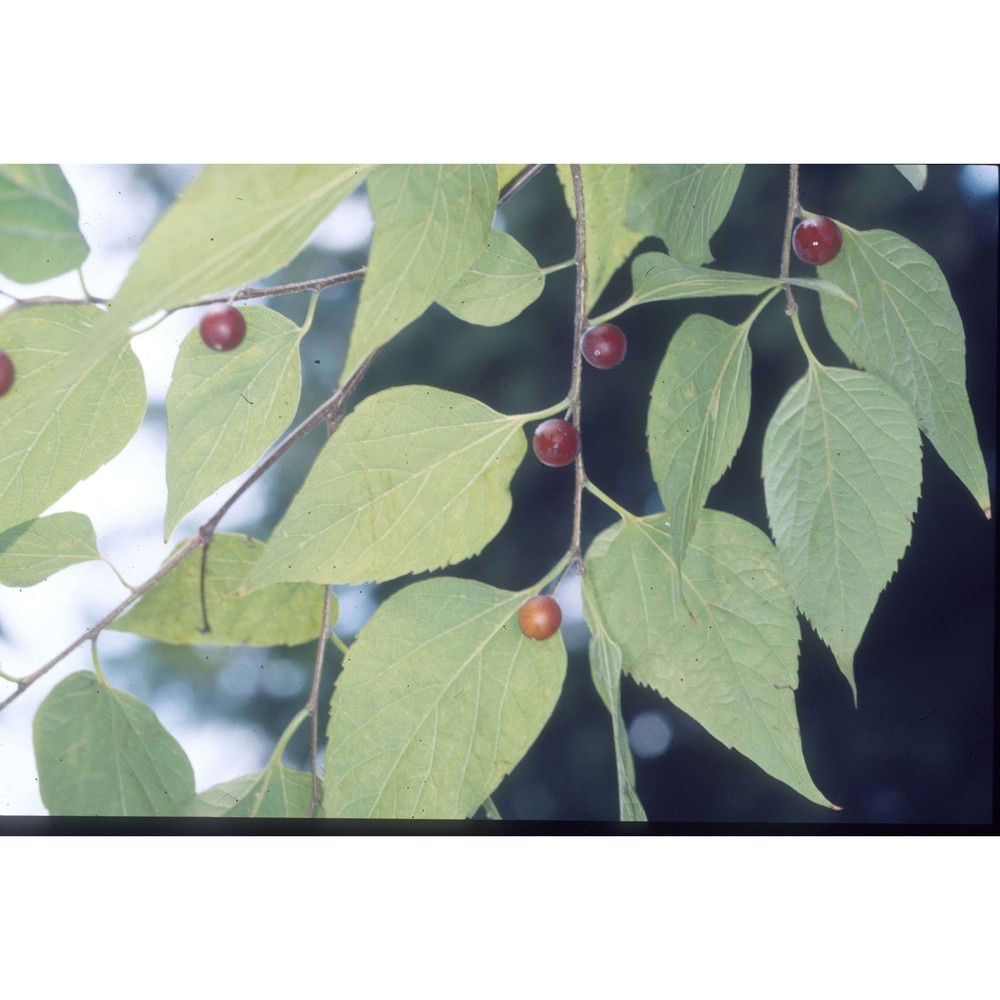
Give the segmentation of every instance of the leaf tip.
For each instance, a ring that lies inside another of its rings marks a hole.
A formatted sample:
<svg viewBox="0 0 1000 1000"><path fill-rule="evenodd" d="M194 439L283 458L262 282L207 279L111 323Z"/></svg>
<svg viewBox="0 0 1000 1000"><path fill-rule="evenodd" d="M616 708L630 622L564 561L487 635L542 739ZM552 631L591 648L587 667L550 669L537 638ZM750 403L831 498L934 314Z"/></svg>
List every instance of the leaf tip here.
<svg viewBox="0 0 1000 1000"><path fill-rule="evenodd" d="M831 804L830 808L834 811L841 812L839 811L844 811L844 807L834 804L831 803Z"/></svg>
<svg viewBox="0 0 1000 1000"><path fill-rule="evenodd" d="M984 508L984 513L987 520L991 520L992 516L991 507Z"/></svg>

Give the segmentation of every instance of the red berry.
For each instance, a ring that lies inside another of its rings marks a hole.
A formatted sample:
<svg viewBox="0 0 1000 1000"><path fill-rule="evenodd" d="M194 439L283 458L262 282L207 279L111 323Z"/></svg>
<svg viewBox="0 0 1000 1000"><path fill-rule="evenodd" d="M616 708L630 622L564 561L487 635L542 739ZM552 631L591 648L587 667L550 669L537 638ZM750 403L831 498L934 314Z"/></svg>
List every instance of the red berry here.
<svg viewBox="0 0 1000 1000"><path fill-rule="evenodd" d="M534 640L544 640L549 638L559 630L562 619L562 613L559 604L551 595L538 595L528 599L520 608L518 614L518 623L523 634L528 638Z"/></svg>
<svg viewBox="0 0 1000 1000"><path fill-rule="evenodd" d="M4 396L10 389L14 380L15 372L13 364L6 352L0 350L0 397Z"/></svg>
<svg viewBox="0 0 1000 1000"><path fill-rule="evenodd" d="M836 222L829 218L820 216L805 219L796 226L793 235L793 246L796 254L804 263L816 265L826 264L833 260L840 251L842 243L842 233Z"/></svg>
<svg viewBox="0 0 1000 1000"><path fill-rule="evenodd" d="M606 323L589 327L583 334L581 348L584 357L593 367L604 370L614 368L624 360L627 348L627 339L623 331L616 325Z"/></svg>
<svg viewBox="0 0 1000 1000"><path fill-rule="evenodd" d="M202 317L199 327L200 336L206 345L218 351L227 351L236 347L243 341L246 331L246 322L241 312L234 307L228 306L223 309L207 313Z"/></svg>
<svg viewBox="0 0 1000 1000"><path fill-rule="evenodd" d="M580 452L580 436L575 426L567 420L559 418L552 418L541 423L535 430L533 440L533 449L538 459L544 464L551 467L561 467L571 464Z"/></svg>

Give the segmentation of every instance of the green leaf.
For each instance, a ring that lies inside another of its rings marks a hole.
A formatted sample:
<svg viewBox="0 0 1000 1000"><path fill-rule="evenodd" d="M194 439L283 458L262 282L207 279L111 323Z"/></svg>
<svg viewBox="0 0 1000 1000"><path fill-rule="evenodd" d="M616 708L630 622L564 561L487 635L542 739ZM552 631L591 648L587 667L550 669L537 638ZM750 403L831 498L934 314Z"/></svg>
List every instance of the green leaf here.
<svg viewBox="0 0 1000 1000"><path fill-rule="evenodd" d="M520 174L529 164L497 164L498 174L498 184L499 190L503 188Z"/></svg>
<svg viewBox="0 0 1000 1000"><path fill-rule="evenodd" d="M322 220L362 182L370 167L354 165L270 165L207 165L150 230L109 311L103 327L127 328L143 317L192 302L209 293L240 286L249 281L273 273L293 259Z"/></svg>
<svg viewBox="0 0 1000 1000"><path fill-rule="evenodd" d="M449 289L482 254L496 209L499 181L495 165L384 165L373 172L368 182L369 199L375 224L368 264L342 378L345 382L371 352L391 339Z"/></svg>
<svg viewBox="0 0 1000 1000"><path fill-rule="evenodd" d="M630 165L599 165L583 164L581 170L584 199L587 273L587 310L591 309L614 274L625 261L643 236L629 229L626 224L629 188L634 167ZM570 167L560 164L557 168L571 214L575 220L575 197Z"/></svg>
<svg viewBox="0 0 1000 1000"><path fill-rule="evenodd" d="M54 305L15 311L0 318L0 343L11 359L18 374L10 391L0 401L0 531L38 516L76 484L113 458L137 432L146 407L145 384L140 364L126 339L93 335L102 313L94 307Z"/></svg>
<svg viewBox="0 0 1000 1000"><path fill-rule="evenodd" d="M106 684L91 672L76 672L57 684L38 708L33 724L35 753L42 801L51 814L108 816L169 815L175 806L194 794L194 776L190 762L178 742L166 731L150 708L134 696Z"/></svg>
<svg viewBox="0 0 1000 1000"><path fill-rule="evenodd" d="M101 559L93 526L89 518L80 513L64 512L35 519L16 526L0 534L0 584L10 587L32 587L60 570L79 563Z"/></svg>
<svg viewBox="0 0 1000 1000"><path fill-rule="evenodd" d="M527 449L522 416L501 415L473 398L425 386L402 386L380 392L362 402L346 419L318 456L305 482L275 530L248 584L252 588L281 579L344 584L391 578L446 566L476 554L500 531L511 510L510 482Z"/></svg>
<svg viewBox="0 0 1000 1000"><path fill-rule="evenodd" d="M0 273L20 283L33 283L60 275L79 266L87 257L89 248L79 229L76 199L60 168L54 165L0 165Z"/></svg>
<svg viewBox="0 0 1000 1000"><path fill-rule="evenodd" d="M652 389L647 428L648 444L654 478L671 523L670 552L675 564L680 565L710 490L730 465L745 434L749 415L751 354L747 339L749 324L733 327L711 316L695 315L687 318L672 338Z"/></svg>
<svg viewBox="0 0 1000 1000"><path fill-rule="evenodd" d="M660 252L648 252L638 255L633 261L631 267L633 292L628 302L633 305L656 301L730 295L756 295L764 293L780 285L780 279L714 270L684 263Z"/></svg>
<svg viewBox="0 0 1000 1000"><path fill-rule="evenodd" d="M244 341L232 351L219 352L206 349L197 328L192 329L181 345L167 397L167 476L168 500L164 534L168 538L182 517L207 496L252 466L290 424L298 408L301 386L299 347L302 331L287 318L268 308L257 306L241 310L248 326Z"/></svg>
<svg viewBox="0 0 1000 1000"><path fill-rule="evenodd" d="M461 818L471 816L527 752L553 711L566 675L566 651L559 634L541 642L525 639L518 626L516 612L528 593L512 593L471 581L437 578L407 586L382 604L351 647L332 699L324 773L324 815L328 817Z"/></svg>
<svg viewBox="0 0 1000 1000"><path fill-rule="evenodd" d="M965 335L963 325L944 276L933 258L903 237L887 231L858 232L842 225L843 245L838 257L820 269L821 275L842 285L862 306L856 311L835 300L822 299L823 317L833 339L851 361L888 381L911 407L923 432L989 517L991 506L986 471L966 388Z"/></svg>
<svg viewBox="0 0 1000 1000"><path fill-rule="evenodd" d="M496 326L510 321L536 300L543 290L545 278L533 256L511 236L498 230L492 230L482 254L438 300L441 305L458 318L470 323L483 326Z"/></svg>
<svg viewBox="0 0 1000 1000"><path fill-rule="evenodd" d="M919 431L908 404L888 385L875 375L848 369L828 368L813 362L806 375L788 391L768 425L762 450L765 497L772 533L780 553L789 589L802 611L831 650L856 694L852 659L876 602L908 545L921 482L921 452Z"/></svg>
<svg viewBox="0 0 1000 1000"><path fill-rule="evenodd" d="M213 537L208 553L205 591L210 631L204 634L200 593L201 555L196 551L155 585L127 612L115 621L111 628L175 644L250 645L254 646L297 645L317 638L322 631L323 587L309 584L278 584L264 587L246 596L236 597L235 593L263 550L263 543L244 535L216 533ZM333 620L337 614L335 598L331 595Z"/></svg>
<svg viewBox="0 0 1000 1000"><path fill-rule="evenodd" d="M308 816L312 793L311 774L280 765L269 766L263 771L235 778L212 787L181 804L173 812L174 816L203 817L304 818Z"/></svg>
<svg viewBox="0 0 1000 1000"><path fill-rule="evenodd" d="M620 702L620 689L622 669L622 650L611 638L604 623L599 606L585 577L583 589L584 610L592 635L589 647L589 658L591 673L596 689L611 717L618 781L619 814L620 820L645 822L648 818L635 789L634 764Z"/></svg>
<svg viewBox="0 0 1000 1000"><path fill-rule="evenodd" d="M927 165L896 165L896 169L905 177L917 191L921 191L925 187L927 180Z"/></svg>
<svg viewBox="0 0 1000 1000"><path fill-rule="evenodd" d="M677 599L669 529L662 514L641 520L630 518L598 536L586 557L586 582L610 637L621 649L624 669L639 682L651 686L727 746L735 749L813 802L830 805L810 777L803 757L793 691L796 684L799 631L795 608L784 587L780 563L770 540L755 527L728 514L706 509L699 520L683 568L684 586L698 621L693 620Z"/></svg>
<svg viewBox="0 0 1000 1000"><path fill-rule="evenodd" d="M603 318L609 318L635 305L649 302L737 295L757 295L765 293L785 283L836 296L857 307L856 302L834 283L820 279L798 278L779 279L711 269L684 263L660 252L647 252L635 257L631 266L633 293L627 301Z"/></svg>
<svg viewBox="0 0 1000 1000"><path fill-rule="evenodd" d="M672 256L685 263L700 264L713 261L709 246L709 239L719 227L729 211L743 172L742 165L635 165L632 171L626 223L631 230L646 235L657 236L665 242Z"/></svg>

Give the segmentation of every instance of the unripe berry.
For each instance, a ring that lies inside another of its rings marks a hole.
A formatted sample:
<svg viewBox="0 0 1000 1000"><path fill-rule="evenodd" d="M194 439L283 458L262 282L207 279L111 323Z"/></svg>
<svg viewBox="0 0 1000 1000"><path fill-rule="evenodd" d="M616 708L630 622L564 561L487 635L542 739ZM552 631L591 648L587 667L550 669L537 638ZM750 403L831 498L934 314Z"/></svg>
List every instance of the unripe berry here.
<svg viewBox="0 0 1000 1000"><path fill-rule="evenodd" d="M555 598L549 595L537 595L528 599L520 608L518 614L518 620L521 631L528 638L534 640L544 640L549 638L559 630L562 619L561 609Z"/></svg>
<svg viewBox="0 0 1000 1000"><path fill-rule="evenodd" d="M243 341L246 331L246 322L241 312L233 306L228 306L222 309L207 313L202 317L199 327L200 336L204 343L211 348L220 351L227 351L235 348Z"/></svg>
<svg viewBox="0 0 1000 1000"><path fill-rule="evenodd" d="M627 348L627 339L624 333L618 326L608 323L590 326L583 334L581 342L581 350L584 357L593 367L604 370L614 368L624 360Z"/></svg>
<svg viewBox="0 0 1000 1000"><path fill-rule="evenodd" d="M804 263L818 265L829 263L836 257L842 247L842 233L837 223L829 218L820 216L805 219L796 226L793 235L793 246L796 254Z"/></svg>
<svg viewBox="0 0 1000 1000"><path fill-rule="evenodd" d="M15 372L13 364L6 352L0 350L0 397L4 396L10 389L14 380Z"/></svg>
<svg viewBox="0 0 1000 1000"><path fill-rule="evenodd" d="M553 418L542 422L535 430L533 440L533 449L538 459L544 464L551 467L561 467L571 464L580 452L580 435L575 426L567 420L559 418Z"/></svg>

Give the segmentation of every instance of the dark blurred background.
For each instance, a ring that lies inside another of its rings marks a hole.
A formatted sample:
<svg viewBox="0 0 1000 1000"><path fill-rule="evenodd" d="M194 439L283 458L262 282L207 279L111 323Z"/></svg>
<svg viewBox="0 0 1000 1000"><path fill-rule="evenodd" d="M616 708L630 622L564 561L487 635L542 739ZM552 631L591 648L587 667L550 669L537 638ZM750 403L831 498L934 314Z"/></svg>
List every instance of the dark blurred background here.
<svg viewBox="0 0 1000 1000"><path fill-rule="evenodd" d="M623 679L623 709L636 759L638 791L650 820L713 823L798 822L822 824L987 824L993 818L994 528L924 438L924 480L910 547L878 604L857 654L858 709L829 652L802 619L798 708L806 759L818 787L844 810L838 814L812 804L721 743L653 692ZM943 270L965 326L971 404L995 497L997 293L997 191L956 165L931 165L927 187L919 193L891 166L805 165L801 171L801 204L810 211L839 218L855 228L895 230L931 254ZM425 383L473 395L502 412L526 412L549 406L567 391L572 342L574 271L552 273L540 298L514 321L498 328L473 328L435 305L386 347L352 402L392 384ZM629 338L628 358L617 370L584 370L582 432L588 475L606 492L636 514L660 509L644 447L648 395L670 337L688 314L705 311L734 324L748 315L752 299L645 304L618 317ZM565 633L571 657L565 687L554 715L531 750L493 796L504 819L604 821L618 818L610 719L592 686L586 654L586 631L570 614ZM148 641L139 655L105 665L110 678L152 702L178 680L196 691L197 710L208 720L242 723L277 739L308 693L314 647L270 650L179 648ZM480 555L446 571L516 590L540 578L565 552L569 540L573 477L571 469L547 469L529 457L513 481L514 508L505 528ZM751 330L753 402L748 433L733 464L707 502L767 529L760 468L764 428L782 396L806 368L778 297ZM718 268L759 274L778 273L787 195L787 166L747 166L729 216L710 243ZM554 168L548 168L503 208L500 222L546 266L573 256L573 226ZM305 380L300 418L327 397L342 364L358 295L356 283L325 292L303 347ZM266 537L303 479L325 436L318 430L271 473L266 516L241 521L238 506L223 527ZM365 263L367 247L339 255L310 248L272 283L336 273ZM414 577L375 588L337 589L345 615L338 631L347 641L373 605ZM824 329L815 295L797 293L803 325L815 353L825 363L846 364ZM584 543L612 522L611 512L585 496ZM623 266L592 313L597 315L628 297L631 282ZM290 745L285 763L307 769L308 740L304 727ZM328 704L341 657L331 648L321 701ZM268 304L300 321L304 299L286 296ZM154 167L138 168L152 189L168 194ZM793 258L793 275L816 273ZM636 250L665 249L656 240L645 240Z"/></svg>

